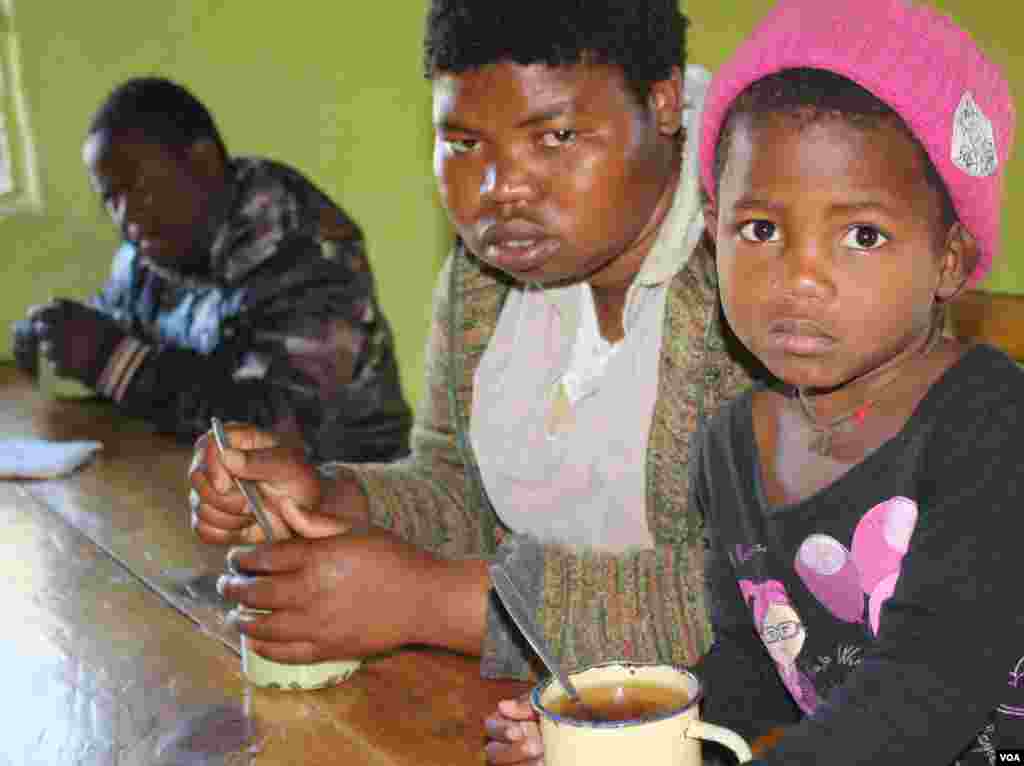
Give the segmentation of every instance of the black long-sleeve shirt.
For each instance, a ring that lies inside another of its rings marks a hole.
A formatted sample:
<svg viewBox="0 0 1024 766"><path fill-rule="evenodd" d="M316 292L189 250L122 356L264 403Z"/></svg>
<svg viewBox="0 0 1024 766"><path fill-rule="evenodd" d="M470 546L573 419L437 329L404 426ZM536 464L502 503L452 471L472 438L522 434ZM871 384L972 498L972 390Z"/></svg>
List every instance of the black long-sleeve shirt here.
<svg viewBox="0 0 1024 766"><path fill-rule="evenodd" d="M1024 534L1024 374L1008 357L987 346L973 347L932 387L902 431L828 487L793 505L771 508L762 489L749 394L731 404L711 426L701 448L692 499L707 517L709 555L707 574L716 644L696 669L707 685L703 717L753 736L779 725L790 725L780 743L756 763L829 766L994 763L996 749L1024 747L1024 609L1020 597L1020 542Z"/></svg>

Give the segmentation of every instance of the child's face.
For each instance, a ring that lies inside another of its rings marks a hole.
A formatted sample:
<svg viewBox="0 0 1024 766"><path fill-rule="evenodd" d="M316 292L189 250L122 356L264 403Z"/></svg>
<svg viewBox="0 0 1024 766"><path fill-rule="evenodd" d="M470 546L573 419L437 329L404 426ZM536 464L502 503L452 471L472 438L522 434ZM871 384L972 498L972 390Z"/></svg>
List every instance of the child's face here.
<svg viewBox="0 0 1024 766"><path fill-rule="evenodd" d="M717 209L708 209L708 225L715 235L722 302L731 326L743 343L786 383L817 389L833 388L854 379L920 342L930 329L934 299L949 292L963 274L957 261L959 251L942 226L939 193L927 183L922 152L903 130L888 120L857 128L840 117L823 117L808 123L784 114L738 118L719 185Z"/></svg>
<svg viewBox="0 0 1024 766"><path fill-rule="evenodd" d="M460 74L440 73L433 82L434 167L443 203L459 235L475 255L519 280L546 284L590 276L592 284L632 278L652 242L661 210L670 205L677 171L676 136L680 126L681 77L656 83L645 105L638 104L617 67L584 64L556 67L500 62Z"/></svg>

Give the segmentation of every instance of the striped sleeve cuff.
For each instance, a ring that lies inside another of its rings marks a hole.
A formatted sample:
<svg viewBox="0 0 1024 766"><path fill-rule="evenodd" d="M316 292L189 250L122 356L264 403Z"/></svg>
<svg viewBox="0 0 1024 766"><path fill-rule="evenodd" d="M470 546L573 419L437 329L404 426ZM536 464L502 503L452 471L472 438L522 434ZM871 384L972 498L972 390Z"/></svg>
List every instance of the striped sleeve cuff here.
<svg viewBox="0 0 1024 766"><path fill-rule="evenodd" d="M96 383L96 390L116 402L122 401L132 379L144 360L152 350L152 346L144 343L132 337L125 337L118 344L109 358Z"/></svg>

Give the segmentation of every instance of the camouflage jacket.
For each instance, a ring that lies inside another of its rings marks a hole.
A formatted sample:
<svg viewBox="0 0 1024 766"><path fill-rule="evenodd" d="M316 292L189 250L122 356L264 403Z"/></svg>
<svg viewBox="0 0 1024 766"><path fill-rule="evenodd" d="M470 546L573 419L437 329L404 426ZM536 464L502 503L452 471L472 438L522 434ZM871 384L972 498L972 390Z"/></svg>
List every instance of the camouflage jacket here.
<svg viewBox="0 0 1024 766"><path fill-rule="evenodd" d="M309 181L293 169L261 158L234 158L229 165L229 183L210 228L210 272L202 277L185 277L147 261L126 241L115 255L111 277L91 304L117 323L122 332L108 342L93 387L128 412L149 419L160 428L189 438L209 428L210 416L250 422L300 437L313 460L387 460L406 453L411 414L401 391L391 331L379 308L362 235L356 224Z"/></svg>

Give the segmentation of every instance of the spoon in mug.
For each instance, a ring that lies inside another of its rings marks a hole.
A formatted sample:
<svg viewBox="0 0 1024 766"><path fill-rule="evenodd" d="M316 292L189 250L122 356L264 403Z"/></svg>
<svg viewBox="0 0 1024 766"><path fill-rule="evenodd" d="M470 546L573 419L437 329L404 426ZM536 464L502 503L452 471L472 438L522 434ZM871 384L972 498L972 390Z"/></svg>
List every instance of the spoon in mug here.
<svg viewBox="0 0 1024 766"><path fill-rule="evenodd" d="M275 540L272 526L262 506L258 490L253 481L233 476L233 481L246 499L250 511L256 519L265 537L265 542L269 544ZM227 434L219 418L211 417L211 425L215 441L222 456L229 443Z"/></svg>
<svg viewBox="0 0 1024 766"><path fill-rule="evenodd" d="M571 700L578 705L581 710L592 716L597 721L601 717L581 700L578 690L558 663L552 651L533 620L525 600L509 576L500 565L492 564L489 568L490 577L494 588L505 608L523 635L537 654L546 668L557 680Z"/></svg>

